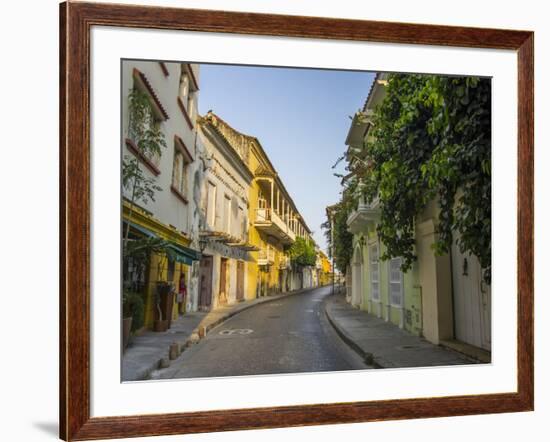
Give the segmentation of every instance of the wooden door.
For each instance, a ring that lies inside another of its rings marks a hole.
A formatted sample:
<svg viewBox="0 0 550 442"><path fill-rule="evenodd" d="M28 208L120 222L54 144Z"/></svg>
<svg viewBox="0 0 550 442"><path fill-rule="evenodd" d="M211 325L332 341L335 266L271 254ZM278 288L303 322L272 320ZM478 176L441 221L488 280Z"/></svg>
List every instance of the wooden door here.
<svg viewBox="0 0 550 442"><path fill-rule="evenodd" d="M227 258L221 258L220 273L219 300L219 304L227 304L227 297L228 293L227 286L227 265L228 261Z"/></svg>
<svg viewBox="0 0 550 442"><path fill-rule="evenodd" d="M199 274L199 310L209 310L211 306L212 298L212 281L213 259L211 256L203 256L200 261Z"/></svg>
<svg viewBox="0 0 550 442"><path fill-rule="evenodd" d="M236 289L237 289L236 293L237 301L243 301L244 299L244 262L242 261L237 261L237 285Z"/></svg>
<svg viewBox="0 0 550 442"><path fill-rule="evenodd" d="M491 349L491 299L490 286L486 285L483 280L481 267L477 258L467 253L461 253L458 246L454 244L452 250L453 278L453 308L456 339L471 345L489 350Z"/></svg>

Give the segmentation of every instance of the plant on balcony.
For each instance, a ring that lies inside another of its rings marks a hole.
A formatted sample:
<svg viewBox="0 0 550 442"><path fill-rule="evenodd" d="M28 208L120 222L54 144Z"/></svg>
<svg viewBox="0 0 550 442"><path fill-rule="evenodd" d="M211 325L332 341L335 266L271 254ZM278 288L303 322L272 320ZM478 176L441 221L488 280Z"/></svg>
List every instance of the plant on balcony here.
<svg viewBox="0 0 550 442"><path fill-rule="evenodd" d="M165 136L158 125L154 123L153 109L148 95L134 88L129 91L128 102L128 135L145 156L149 158L162 155L162 150L166 147ZM155 201L155 193L163 189L156 184L156 178L146 177L143 171L139 159L133 156L125 155L122 166L122 184L127 193L127 198L130 203L130 209L129 218L131 219L135 202L146 204L150 201ZM124 236L123 247L126 247L130 227L128 223Z"/></svg>
<svg viewBox="0 0 550 442"><path fill-rule="evenodd" d="M316 262L316 252L314 243L302 237L297 237L296 240L289 249L288 252L293 266L301 267L310 266L315 266Z"/></svg>
<svg viewBox="0 0 550 442"><path fill-rule="evenodd" d="M135 88L129 90L128 101L128 135L140 150L148 157L160 156L163 150L166 146L165 136L155 118L149 95Z"/></svg>
<svg viewBox="0 0 550 442"><path fill-rule="evenodd" d="M435 200L439 203L438 236L432 247L436 254L448 253L452 245L454 232L458 233L456 240L461 252L470 252L479 258L486 282L490 282L491 272L491 80L474 77L448 77L429 75L413 75L391 74L384 99L374 112L372 136L362 150L348 152L349 168L362 184L362 192L368 202L379 195L381 210L381 217L377 229L380 238L388 248L382 259L403 256L403 270L409 269L416 258L414 251L415 221L428 202Z"/></svg>

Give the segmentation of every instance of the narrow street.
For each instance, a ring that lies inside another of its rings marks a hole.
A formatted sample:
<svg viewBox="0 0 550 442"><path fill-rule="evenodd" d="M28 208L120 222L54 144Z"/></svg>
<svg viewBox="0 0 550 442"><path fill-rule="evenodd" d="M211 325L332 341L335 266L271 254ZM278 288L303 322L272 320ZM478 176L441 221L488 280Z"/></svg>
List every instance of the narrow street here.
<svg viewBox="0 0 550 442"><path fill-rule="evenodd" d="M325 298L331 294L331 287L321 287L305 293L288 297L265 303L245 311L228 320L211 331L200 343L184 352L168 369L157 371L151 377L155 379L229 376L346 370L370 368L340 339L326 319L323 306Z"/></svg>

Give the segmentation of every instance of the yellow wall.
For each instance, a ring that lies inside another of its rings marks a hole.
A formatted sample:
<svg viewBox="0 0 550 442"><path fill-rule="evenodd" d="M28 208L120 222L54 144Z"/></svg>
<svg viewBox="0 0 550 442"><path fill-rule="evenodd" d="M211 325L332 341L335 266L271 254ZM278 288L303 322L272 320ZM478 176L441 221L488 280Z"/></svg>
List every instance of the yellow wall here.
<svg viewBox="0 0 550 442"><path fill-rule="evenodd" d="M320 281L320 285L326 285L332 283L331 263L330 262L327 256L323 253L320 254L321 258L321 266Z"/></svg>
<svg viewBox="0 0 550 442"><path fill-rule="evenodd" d="M167 281L168 265L168 261L166 257L162 257L157 254L152 254L146 287L145 298L145 320L144 324L146 328L152 329L156 315L156 307L155 302L156 286L158 281L172 282L177 293L179 289L179 284L180 276L182 272L186 275L186 284L188 284L188 275L191 270L190 266L177 262L175 264L175 269L172 281ZM174 295L174 303L172 311L172 320L178 319L178 312L177 297Z"/></svg>
<svg viewBox="0 0 550 442"><path fill-rule="evenodd" d="M144 326L152 329L156 313L155 297L157 281L167 281L168 260L156 254L152 254L150 260L144 296L145 311L144 314ZM139 225L153 232L163 239L171 241L182 246L188 246L190 242L188 238L173 228L163 224L142 210L134 206L130 212L130 204L124 201L123 214L123 219L127 221L129 219L134 223ZM179 287L179 280L181 272L190 272L190 266L176 262L175 267L173 281L177 293ZM174 306L172 312L172 319L177 319L178 315L176 300L174 296Z"/></svg>
<svg viewBox="0 0 550 442"><path fill-rule="evenodd" d="M257 182L253 180L249 189L249 211L248 215L249 223L249 243L262 249L263 245L259 233L254 226L256 210L258 208L259 188ZM259 268L256 262L258 252L249 252L254 259L248 263L247 280L247 299L256 299ZM251 153L249 156L249 168L252 172L257 169L259 163L255 155Z"/></svg>
<svg viewBox="0 0 550 442"><path fill-rule="evenodd" d="M250 225L249 232L249 242L253 245L263 250L267 249L268 245L274 249L275 255L274 264L270 266L269 272L261 271L256 261L259 252L251 252L254 261L249 263L248 267L247 278L248 282L247 287L247 298L251 299L255 298L258 290L258 283L261 279L262 287L267 286L267 291L262 294L269 294L278 290L279 280L279 264L284 255L283 248L279 243L269 242L266 237L259 232L254 226L260 191L257 181L253 180L249 189L249 221ZM253 148L249 157L248 166L251 171L255 171L260 164L259 160Z"/></svg>

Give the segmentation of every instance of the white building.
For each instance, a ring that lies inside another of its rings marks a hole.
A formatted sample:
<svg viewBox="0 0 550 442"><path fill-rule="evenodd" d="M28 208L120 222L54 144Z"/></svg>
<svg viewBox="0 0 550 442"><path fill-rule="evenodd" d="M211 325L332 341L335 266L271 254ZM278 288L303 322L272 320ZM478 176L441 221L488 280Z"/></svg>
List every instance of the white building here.
<svg viewBox="0 0 550 442"><path fill-rule="evenodd" d="M249 222L248 218L249 204L249 187L254 177L246 164L248 152L234 146L212 121L214 115L208 114L199 120L199 143L203 144L208 159L205 163L205 175L203 180L200 222L200 237L206 244L201 258L199 308L208 309L245 300L248 292L248 266L256 264L248 252L257 248L250 245L248 240Z"/></svg>
<svg viewBox="0 0 550 442"><path fill-rule="evenodd" d="M196 176L199 172L202 153L197 148L197 137L196 122L198 113L199 75L199 66L195 64L126 60L122 64L122 161L136 161L144 177L160 188L155 191L154 198L134 198L130 189L123 189L123 224L135 235L158 236L173 243L177 258L176 262L170 262L155 273L151 271L148 279L153 282L162 280L173 283L177 288L182 274L187 282L187 311L196 308L198 291L198 225L196 219L197 201ZM147 153L145 131L136 130L132 122L135 118L138 100L144 100L147 115L139 121L146 121L142 129L159 131L166 145L158 156ZM154 288L149 286L146 296L146 326L153 321L152 300ZM151 266L157 264L153 256Z"/></svg>

